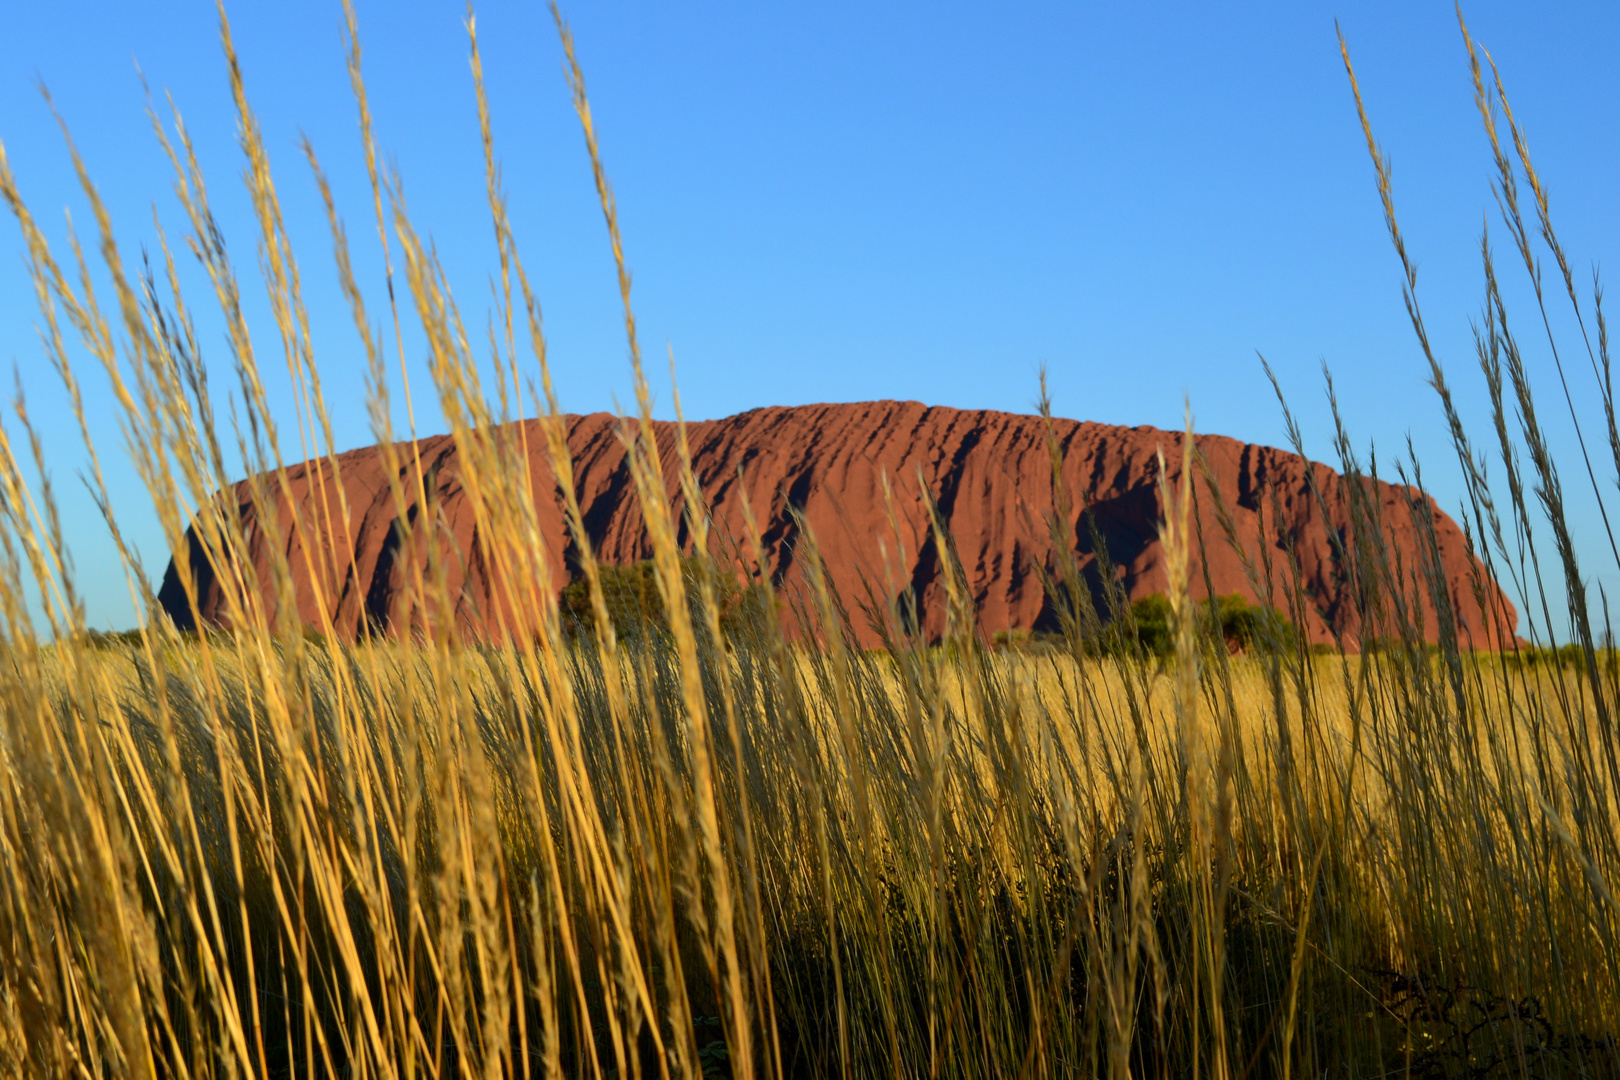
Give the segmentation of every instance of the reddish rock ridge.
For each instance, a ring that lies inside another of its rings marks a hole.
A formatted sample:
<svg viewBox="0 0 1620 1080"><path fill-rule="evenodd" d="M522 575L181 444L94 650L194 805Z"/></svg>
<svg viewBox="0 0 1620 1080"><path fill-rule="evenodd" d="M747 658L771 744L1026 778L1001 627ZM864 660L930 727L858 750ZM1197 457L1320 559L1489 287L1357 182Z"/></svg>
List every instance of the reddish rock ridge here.
<svg viewBox="0 0 1620 1080"><path fill-rule="evenodd" d="M867 581L889 596L915 589L925 632L937 636L946 622L944 578L918 483L933 494L953 540L984 632L1035 628L1053 621L1037 567L1054 565L1047 526L1055 501L1044 425L1039 417L887 401L769 408L687 426L695 471L719 534L744 537L743 492L762 528L768 570L790 589L805 582L796 507L818 544L834 586L851 608L867 596ZM407 586L424 551L403 551L383 453L370 446L336 458L351 523L345 531L331 463L325 460L288 467L284 481L298 514L277 494L279 524L267 532L244 480L231 491L244 519L256 588L273 605L269 542L289 558L299 618L317 626L325 603L340 633L351 638L370 625L396 635L424 623ZM1290 546L1308 602L1303 624L1313 642L1341 637L1354 649L1363 631L1337 541L1349 535L1350 487L1334 470L1276 449L1203 434L1195 441L1255 567L1269 554L1276 606L1289 592ZM1166 590L1160 541L1159 450L1174 479L1180 471L1181 434L1059 419L1053 423L1071 506L1062 528L1096 590L1097 568L1087 510L1127 593L1134 599ZM1475 583L1483 577L1454 521L1406 488L1379 482L1375 490L1389 563L1410 582L1424 565L1438 565L1459 618L1459 637L1482 647L1513 631L1514 607L1488 582L1484 609ZM577 491L594 548L603 562L624 564L652 555L615 416L594 414L566 418ZM417 442L421 459L460 631L476 637L495 633L490 580L455 440L439 435ZM553 588L565 583L569 543L559 496L539 425L531 420L508 445L525 445ZM1258 600L1242 562L1227 542L1208 488L1199 483L1198 519L1209 563L1193 566L1196 595L1237 593ZM203 621L229 623L227 593L205 558L194 527L187 540ZM159 597L177 624L195 623L173 561ZM655 425L669 491L678 492L675 425ZM1430 640L1439 632L1433 599L1425 588L1408 587ZM1487 628L1487 609L1495 606L1501 630ZM399 443L398 456L410 469L410 446ZM892 488L892 521L884 496L885 476ZM1414 521L1432 515L1432 533ZM414 472L402 487L416 490ZM857 632L871 637L858 615Z"/></svg>

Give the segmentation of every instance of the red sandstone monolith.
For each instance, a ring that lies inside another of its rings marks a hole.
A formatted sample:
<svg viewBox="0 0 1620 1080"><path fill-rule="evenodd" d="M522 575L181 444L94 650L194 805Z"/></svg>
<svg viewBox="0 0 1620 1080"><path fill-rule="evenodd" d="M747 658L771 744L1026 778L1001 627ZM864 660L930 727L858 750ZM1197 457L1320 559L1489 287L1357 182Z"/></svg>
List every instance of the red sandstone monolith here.
<svg viewBox="0 0 1620 1080"><path fill-rule="evenodd" d="M766 573L789 591L805 584L803 529L811 532L834 587L852 610L869 597L913 591L925 634L938 637L947 621L943 564L922 493L931 495L954 545L982 631L1027 630L1054 624L1041 572L1056 569L1051 526L1056 500L1045 424L1039 417L886 401L768 408L688 425L693 466L717 534L746 551L744 493L761 529ZM1332 469L1283 451L1211 435L1194 437L1208 476L1199 478L1195 536L1206 554L1193 567L1194 594L1232 594L1286 609L1296 576L1305 606L1296 614L1311 642L1343 641L1351 649L1395 626L1365 627L1357 590L1380 589L1394 619L1393 588L1368 573L1380 561L1403 586L1405 614L1431 642L1444 631L1431 582L1444 587L1462 647L1489 648L1512 639L1515 610L1471 555L1461 529L1431 501L1408 487L1362 480L1363 540L1360 557L1352 544L1352 486ZM435 523L405 549L382 451L369 447L286 469L285 497L274 482L277 524L268 528L245 480L230 491L244 520L253 585L273 607L272 546L286 554L299 619L320 626L322 604L340 635L417 633L447 616L464 637L498 637L498 602L455 440L438 435L418 441L428 506L411 501L406 516ZM1072 551L1099 598L1097 536L1126 595L1135 600L1167 589L1160 545L1159 454L1179 481L1182 434L1058 419L1053 424L1069 506L1056 534ZM594 414L565 418L577 489L592 546L602 561L624 565L653 554L615 416ZM552 589L568 583L571 548L560 499L539 426L532 420L503 432L509 455L525 455ZM194 615L172 561L159 597L179 626L229 623L226 587L192 529L187 549L198 600ZM428 535L438 544L453 614L419 611L409 586L422 564ZM675 425L655 426L668 488L680 510ZM877 639L858 615L854 630L867 643ZM400 482L407 493L418 487L408 463ZM411 446L398 444L398 460L412 462Z"/></svg>

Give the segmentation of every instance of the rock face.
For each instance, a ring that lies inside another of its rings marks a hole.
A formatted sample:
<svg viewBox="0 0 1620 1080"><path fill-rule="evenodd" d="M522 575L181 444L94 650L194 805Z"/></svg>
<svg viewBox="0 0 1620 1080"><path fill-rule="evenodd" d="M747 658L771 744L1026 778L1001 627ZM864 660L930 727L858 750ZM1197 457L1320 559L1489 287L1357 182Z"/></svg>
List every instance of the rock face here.
<svg viewBox="0 0 1620 1080"><path fill-rule="evenodd" d="M888 402L765 408L687 426L694 468L717 532L746 550L744 494L762 532L765 569L788 590L804 586L807 527L860 636L876 640L857 611L870 592L891 597L912 589L926 634L941 634L948 616L944 566L921 491L931 492L953 541L983 632L1051 627L1054 617L1039 571L1056 567L1050 525L1056 500L1045 425L1039 417ZM279 521L269 528L244 480L229 492L245 524L248 585L274 608L271 544L285 553L292 574L288 598L305 624L319 625L324 604L340 635L416 632L438 617L418 609L411 586L425 558L426 535L437 535L456 627L468 637L496 636L491 580L461 451L449 435L417 442L428 506L409 501L408 518L438 522L404 547L384 453L374 446L287 468L283 483L267 479ZM1204 552L1191 571L1196 595L1236 593L1286 609L1296 573L1305 602L1300 623L1311 641L1342 639L1353 650L1362 637L1391 632L1362 627L1347 544L1354 510L1351 486L1333 470L1283 451L1216 436L1195 437L1220 499L1200 477L1195 517ZM1095 596L1102 588L1092 525L1125 592L1133 599L1165 591L1167 582L1160 540L1159 451L1174 482L1180 478L1182 434L1056 419L1053 424L1069 506L1057 534L1071 547ZM1432 502L1406 487L1365 481L1359 506L1380 519L1381 543L1364 545L1406 584L1404 604L1431 641L1443 631L1428 581L1444 581L1464 647L1510 640L1517 619L1512 606L1472 559L1460 528ZM596 414L566 418L576 488L593 547L603 562L623 564L650 557L652 550L615 416ZM503 430L509 457L526 457L552 589L566 585L571 547L542 429L532 420ZM188 537L189 570L203 622L230 623L229 576L209 563L195 523ZM171 562L159 597L182 628L197 622L175 562ZM668 489L680 508L676 427L655 424ZM402 491L417 488L410 444L395 444ZM1224 515L1252 569L1227 540Z"/></svg>

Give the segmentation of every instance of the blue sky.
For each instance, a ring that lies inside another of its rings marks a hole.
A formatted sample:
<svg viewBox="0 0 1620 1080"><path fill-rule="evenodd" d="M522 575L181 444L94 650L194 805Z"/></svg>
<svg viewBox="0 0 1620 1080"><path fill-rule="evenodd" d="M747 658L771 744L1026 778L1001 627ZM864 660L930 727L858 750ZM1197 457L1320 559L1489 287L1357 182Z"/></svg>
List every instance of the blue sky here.
<svg viewBox="0 0 1620 1080"><path fill-rule="evenodd" d="M1332 457L1319 365L1331 364L1353 435L1391 461L1412 437L1433 490L1449 510L1459 496L1438 406L1399 299L1399 281L1333 34L1337 17L1350 43L1377 134L1393 161L1397 200L1431 330L1470 420L1485 421L1468 322L1480 308L1479 231L1491 204L1489 165L1451 4L1406 1L1335 7L1313 1L1238 5L578 3L567 5L621 211L643 337L668 415L663 347L673 347L687 416L717 417L760 405L881 398L1028 412L1045 364L1060 414L1107 422L1177 427L1188 395L1201 430L1277 445L1283 421L1255 356L1262 351L1277 370L1316 458ZM89 220L35 79L48 83L118 221L126 252L154 243L153 207L176 237L182 230L164 160L148 129L136 63L154 87L171 92L200 146L238 267L252 281L254 245L212 5L204 0L61 0L8 6L0 42L0 135L26 197L62 243L61 210ZM545 309L559 391L570 411L610 409L631 396L610 257L548 15L539 3L492 0L477 9L513 221ZM325 226L295 140L307 132L334 179L375 310L384 302L335 0L233 4L236 40L293 228L340 447L369 443L360 353L332 274ZM462 6L440 0L358 1L380 140L401 171L415 220L431 232L464 307L480 319L496 257L486 213ZM1472 3L1466 12L1476 36L1494 52L1551 193L1554 218L1582 280L1620 243L1617 195L1620 15L1613 5ZM0 362L16 365L43 430L94 624L128 626L134 617L110 548L74 478L84 464L59 392L41 360L18 230L0 221ZM1573 500L1588 575L1620 587L1571 445L1568 420L1517 274L1503 266ZM113 466L120 511L156 579L167 554L130 470ZM90 409L109 457L118 457L116 414L98 376L86 367ZM1583 356L1570 368L1577 408L1595 424L1595 393ZM221 384L228 361L220 333L204 323ZM440 429L422 394L423 430Z"/></svg>

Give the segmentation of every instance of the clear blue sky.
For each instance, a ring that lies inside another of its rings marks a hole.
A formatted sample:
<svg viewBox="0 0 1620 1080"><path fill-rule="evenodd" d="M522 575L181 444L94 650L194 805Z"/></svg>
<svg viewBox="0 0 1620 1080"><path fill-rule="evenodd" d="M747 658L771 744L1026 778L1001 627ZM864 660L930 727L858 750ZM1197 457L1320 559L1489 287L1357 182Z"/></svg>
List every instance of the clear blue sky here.
<svg viewBox="0 0 1620 1080"><path fill-rule="evenodd" d="M1332 459L1319 366L1330 363L1355 436L1393 460L1410 433L1444 507L1459 497L1438 407L1399 299L1398 280L1333 34L1336 16L1350 41L1376 130L1393 161L1397 197L1432 332L1471 419L1484 422L1468 322L1481 304L1477 236L1490 202L1487 157L1450 2L1328 4L1296 1L1258 4L568 4L619 203L645 345L661 375L664 343L674 346L687 416L714 417L764 405L884 397L1028 412L1040 364L1048 367L1059 413L1081 419L1177 427L1188 394L1201 430L1280 445L1283 423L1254 353L1270 358L1303 421L1313 457ZM252 281L254 249L212 4L204 0L60 0L6 5L0 37L0 134L29 201L62 241L61 209L89 221L35 78L49 84L113 210L127 252L151 243L154 203L174 236L182 232L164 161L148 130L136 63L154 87L171 91L200 145L238 266ZM631 398L611 263L550 20L535 1L490 0L477 9L514 222L545 308L562 402L572 411L608 409ZM341 446L368 443L360 354L330 270L329 243L295 139L306 131L335 179L376 310L383 297L334 0L236 2L231 11L249 90L262 120L297 243ZM401 169L416 220L431 231L464 305L479 324L495 255L487 220L461 5L447 0L359 0L379 137ZM1620 244L1617 196L1620 12L1614 5L1480 3L1466 11L1477 37L1494 52L1552 194L1554 216L1581 276ZM74 478L84 459L38 348L18 230L0 222L0 361L17 365L43 427L94 623L126 626L134 620L108 545ZM157 578L168 554L127 468L115 469L122 513ZM1588 492L1577 509L1588 574L1616 585ZM1568 422L1525 305L1517 317L1566 451ZM105 453L117 457L116 418L99 376L85 368ZM229 361L216 325L203 327L223 385ZM1590 372L1574 366L1578 404L1595 402ZM1566 454L1566 485L1577 494L1586 484Z"/></svg>

